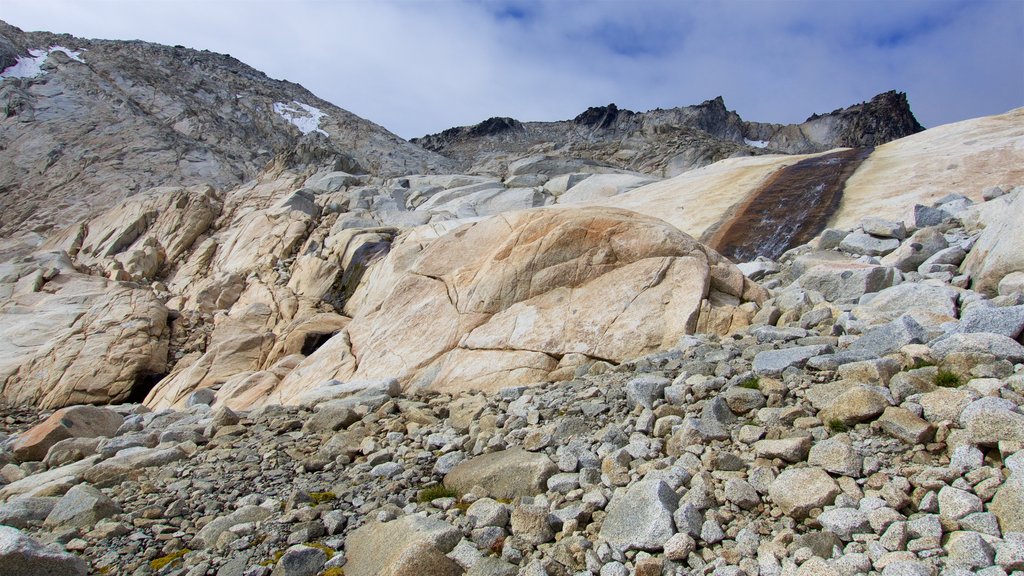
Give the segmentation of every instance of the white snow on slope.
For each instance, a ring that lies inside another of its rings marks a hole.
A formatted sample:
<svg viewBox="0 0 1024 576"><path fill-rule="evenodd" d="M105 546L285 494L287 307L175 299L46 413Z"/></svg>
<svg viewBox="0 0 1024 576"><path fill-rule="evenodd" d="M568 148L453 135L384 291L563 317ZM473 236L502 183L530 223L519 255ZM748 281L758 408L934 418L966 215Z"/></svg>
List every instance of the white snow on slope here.
<svg viewBox="0 0 1024 576"><path fill-rule="evenodd" d="M30 57L18 57L16 63L0 72L0 79L9 78L32 78L38 76L43 73L42 66L50 54L54 52L62 52L70 58L79 62L85 62L80 58L81 51L73 51L61 46L51 46L48 50L36 49L29 50Z"/></svg>
<svg viewBox="0 0 1024 576"><path fill-rule="evenodd" d="M752 147L759 148L765 148L769 145L769 141L744 139L745 144Z"/></svg>
<svg viewBox="0 0 1024 576"><path fill-rule="evenodd" d="M324 112L312 106L297 101L294 101L290 104L279 102L274 102L273 107L274 111L286 120L297 127L304 135L314 132L318 132L326 136L330 136L327 132L319 128L320 119L327 115Z"/></svg>

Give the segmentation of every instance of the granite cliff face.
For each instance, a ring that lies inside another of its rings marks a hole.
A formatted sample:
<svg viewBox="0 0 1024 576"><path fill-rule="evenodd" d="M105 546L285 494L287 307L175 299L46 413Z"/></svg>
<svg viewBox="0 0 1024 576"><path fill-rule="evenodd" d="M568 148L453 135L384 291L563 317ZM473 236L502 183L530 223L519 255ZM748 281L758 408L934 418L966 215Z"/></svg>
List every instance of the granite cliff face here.
<svg viewBox="0 0 1024 576"><path fill-rule="evenodd" d="M140 191L165 184L182 185L208 184L221 189L237 185L252 178L277 156L290 166L329 165L348 172L387 175L451 170L451 162L403 140L380 127L320 99L297 84L272 79L227 55L140 42L91 40L40 32L26 33L0 21L0 70L8 70L0 86L0 233L6 235L25 230L48 231L95 212Z"/></svg>
<svg viewBox="0 0 1024 576"><path fill-rule="evenodd" d="M870 101L822 115L814 115L801 124L783 125L744 121L736 112L727 109L721 96L697 105L641 113L620 109L615 104L590 108L571 120L555 122L522 122L509 118L492 118L473 126L454 128L413 140L421 146L457 160L461 169L495 173L520 157L536 151L552 152L593 161L608 166L663 177L669 177L730 157L767 153L798 154L820 152L839 147L871 147L924 130L911 111L905 94L893 91L877 95Z"/></svg>

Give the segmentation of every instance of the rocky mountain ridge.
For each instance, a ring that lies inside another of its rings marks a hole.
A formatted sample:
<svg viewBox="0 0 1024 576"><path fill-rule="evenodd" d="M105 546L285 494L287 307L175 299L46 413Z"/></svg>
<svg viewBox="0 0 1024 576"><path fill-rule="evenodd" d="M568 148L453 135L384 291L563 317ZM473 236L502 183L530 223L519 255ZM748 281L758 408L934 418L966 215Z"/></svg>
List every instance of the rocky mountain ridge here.
<svg viewBox="0 0 1024 576"><path fill-rule="evenodd" d="M42 32L25 32L0 21L0 63L37 62L25 72L10 72L0 86L0 148L0 234L52 230L153 186L207 184L223 190L253 178L271 161L280 157L288 166L330 166L350 172L383 175L453 171L450 161L412 145L378 126L322 100L296 84L272 79L226 55L141 42L90 40Z"/></svg>
<svg viewBox="0 0 1024 576"><path fill-rule="evenodd" d="M412 140L417 144L458 161L460 169L472 172L491 173L505 169L510 161L534 151L556 152L563 155L582 158L617 168L667 178L729 157L766 153L807 154L843 147L873 147L923 130L911 111L905 94L891 91L876 96L869 101L821 115L814 114L801 124L785 125L743 121L736 112L728 110L721 96L693 106L637 112L621 109L614 104L590 108L571 120L555 122L523 122L510 118L494 117L472 126L454 128Z"/></svg>

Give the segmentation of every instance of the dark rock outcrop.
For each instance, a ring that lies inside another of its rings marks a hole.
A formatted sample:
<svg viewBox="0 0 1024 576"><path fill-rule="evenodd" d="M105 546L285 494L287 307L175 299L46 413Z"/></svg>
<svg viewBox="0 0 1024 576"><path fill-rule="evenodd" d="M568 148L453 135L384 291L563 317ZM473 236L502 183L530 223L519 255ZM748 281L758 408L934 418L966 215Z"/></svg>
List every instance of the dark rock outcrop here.
<svg viewBox="0 0 1024 576"><path fill-rule="evenodd" d="M540 148L555 150L562 155L589 160L611 167L668 177L730 157L768 152L793 154L820 152L839 147L867 147L879 145L923 130L911 111L905 94L892 91L881 94L868 101L822 115L814 115L802 124L784 125L744 121L735 111L728 110L723 98L719 96L696 105L669 109L657 109L640 113L618 108L615 104L589 108L571 120L554 122L521 122L508 118L492 118L475 126L454 128L413 140L417 144L456 160L462 169L498 174L511 162Z"/></svg>

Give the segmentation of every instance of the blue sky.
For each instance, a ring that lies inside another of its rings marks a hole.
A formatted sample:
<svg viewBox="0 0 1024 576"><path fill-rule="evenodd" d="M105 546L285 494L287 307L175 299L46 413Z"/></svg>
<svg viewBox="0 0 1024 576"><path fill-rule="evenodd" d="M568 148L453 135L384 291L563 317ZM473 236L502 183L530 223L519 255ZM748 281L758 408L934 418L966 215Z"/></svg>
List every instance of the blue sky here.
<svg viewBox="0 0 1024 576"><path fill-rule="evenodd" d="M298 82L325 99L409 138L496 116L509 116L524 120L570 119L587 107L612 103L635 111L686 105L723 95L727 106L749 120L787 123L856 103L890 89L905 91L919 120L928 127L1024 106L1024 0L848 0L786 1L568 0L6 0L1 18L26 30L46 30L88 37L145 40L228 53L274 77Z"/></svg>

